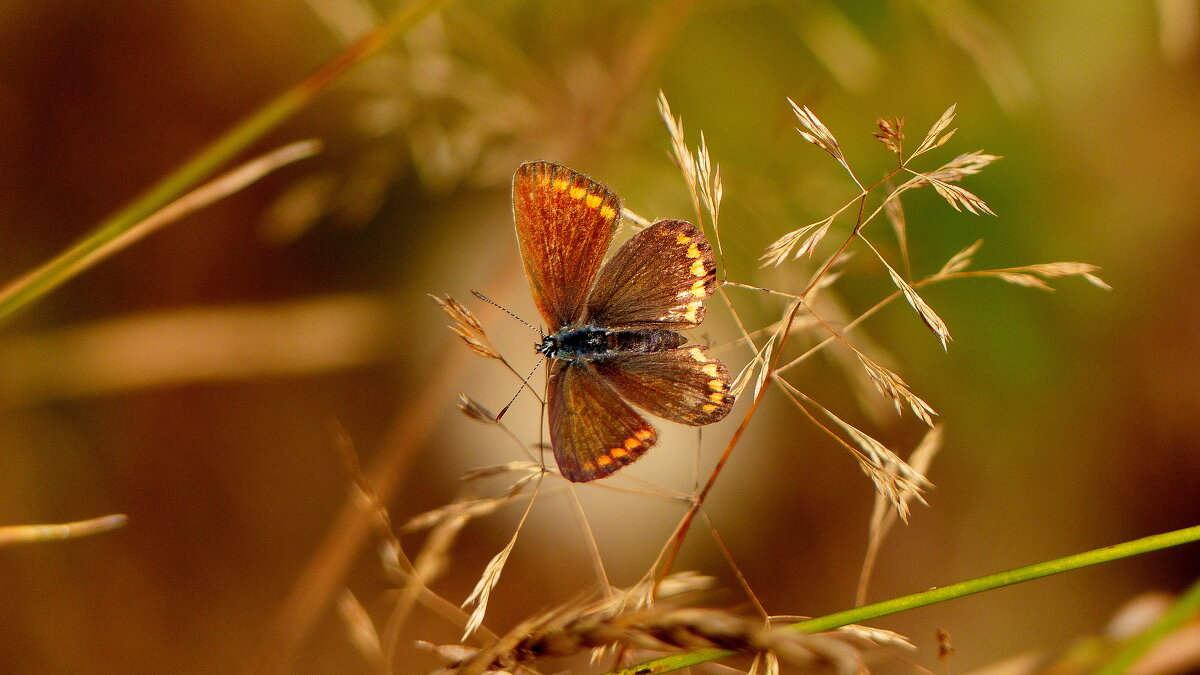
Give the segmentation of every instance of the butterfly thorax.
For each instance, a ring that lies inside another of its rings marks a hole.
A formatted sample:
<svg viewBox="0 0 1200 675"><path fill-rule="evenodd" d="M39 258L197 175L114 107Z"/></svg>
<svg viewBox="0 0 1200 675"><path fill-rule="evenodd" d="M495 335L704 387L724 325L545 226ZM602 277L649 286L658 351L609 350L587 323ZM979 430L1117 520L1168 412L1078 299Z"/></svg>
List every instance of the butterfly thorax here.
<svg viewBox="0 0 1200 675"><path fill-rule="evenodd" d="M674 331L663 329L610 329L584 325L564 327L554 334L546 335L541 343L535 346L537 351L550 358L572 361L591 361L618 357L624 354L658 352L676 348L686 342L686 337Z"/></svg>

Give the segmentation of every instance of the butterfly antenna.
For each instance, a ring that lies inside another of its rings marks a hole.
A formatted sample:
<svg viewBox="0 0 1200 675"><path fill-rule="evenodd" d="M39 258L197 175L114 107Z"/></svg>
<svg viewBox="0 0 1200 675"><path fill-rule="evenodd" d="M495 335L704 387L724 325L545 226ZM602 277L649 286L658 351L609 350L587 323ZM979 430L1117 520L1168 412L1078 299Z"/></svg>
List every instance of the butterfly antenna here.
<svg viewBox="0 0 1200 675"><path fill-rule="evenodd" d="M476 297L500 309L512 317L529 327L540 335L544 337L543 331L501 305L490 299L475 289L470 292Z"/></svg>
<svg viewBox="0 0 1200 675"><path fill-rule="evenodd" d="M507 404L503 407L495 417L495 420L498 421L502 418L511 406L516 400L523 388L529 388L532 392L533 390L528 381L529 379L541 364L544 359L540 359L527 376L522 381L522 387L519 387L517 391Z"/></svg>

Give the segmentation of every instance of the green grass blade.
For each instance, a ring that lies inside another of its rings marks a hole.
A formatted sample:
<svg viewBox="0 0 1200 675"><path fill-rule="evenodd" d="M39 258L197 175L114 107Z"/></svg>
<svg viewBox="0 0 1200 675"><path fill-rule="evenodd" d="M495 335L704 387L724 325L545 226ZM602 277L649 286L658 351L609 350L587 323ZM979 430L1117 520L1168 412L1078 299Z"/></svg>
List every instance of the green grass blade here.
<svg viewBox="0 0 1200 675"><path fill-rule="evenodd" d="M1173 606L1150 627L1127 642L1117 654L1104 667L1097 671L1097 675L1119 675L1126 672L1136 661L1163 638L1175 630L1200 611L1200 580L1198 580L1177 600Z"/></svg>
<svg viewBox="0 0 1200 675"><path fill-rule="evenodd" d="M308 77L249 115L162 180L61 253L0 291L0 320L6 319L67 281L86 268L79 263L212 175L239 153L301 109L341 75L374 53L390 39L410 28L445 2L445 0L415 0L394 13L389 19Z"/></svg>
<svg viewBox="0 0 1200 675"><path fill-rule="evenodd" d="M793 628L810 633L820 632L1001 587L1193 542L1200 541L1200 526L1195 526L1027 566L844 611L792 624ZM726 650L700 650L670 656L611 671L608 675L649 675L677 670L735 654ZM1200 602L1200 591L1193 589L1186 597L1197 595Z"/></svg>

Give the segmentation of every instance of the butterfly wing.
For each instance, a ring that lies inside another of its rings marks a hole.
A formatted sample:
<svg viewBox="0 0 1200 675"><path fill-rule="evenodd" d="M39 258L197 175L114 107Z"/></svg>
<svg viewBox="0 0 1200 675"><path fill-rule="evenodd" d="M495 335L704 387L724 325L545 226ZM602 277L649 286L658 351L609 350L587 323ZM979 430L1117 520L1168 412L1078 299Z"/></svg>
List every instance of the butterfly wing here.
<svg viewBox="0 0 1200 675"><path fill-rule="evenodd" d="M711 295L716 289L715 263L712 248L699 228L685 221L675 220L661 220L641 231L622 246L605 266L588 301L587 321L603 327L689 329L701 324L705 313L703 300Z"/></svg>
<svg viewBox="0 0 1200 675"><path fill-rule="evenodd" d="M605 187L568 168L544 160L521 165L514 176L513 189L514 217L521 254L535 303L552 331L579 320L619 220L620 204L616 196Z"/></svg>
<svg viewBox="0 0 1200 675"><path fill-rule="evenodd" d="M692 345L658 352L626 353L614 358L595 361L595 366L598 373L624 398L654 415L679 423L697 426L716 422L727 416L735 400L730 391L731 379L727 369L722 362L710 356L706 347Z"/></svg>
<svg viewBox="0 0 1200 675"><path fill-rule="evenodd" d="M550 434L554 455L562 475L573 482L585 482L604 477L637 459L656 443L656 431L602 379L590 363L556 360L552 362L547 393L550 423Z"/></svg>

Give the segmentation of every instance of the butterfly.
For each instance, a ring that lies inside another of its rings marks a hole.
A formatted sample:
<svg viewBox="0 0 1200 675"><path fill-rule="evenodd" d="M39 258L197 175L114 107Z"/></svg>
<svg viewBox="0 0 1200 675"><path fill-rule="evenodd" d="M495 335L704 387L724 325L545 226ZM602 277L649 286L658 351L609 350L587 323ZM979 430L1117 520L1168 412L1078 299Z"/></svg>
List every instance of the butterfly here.
<svg viewBox="0 0 1200 675"><path fill-rule="evenodd" d="M728 369L703 346L689 345L679 331L697 327L706 315L703 301L717 288L713 250L700 228L683 220L659 220L631 237L604 265L604 258L620 219L620 201L610 189L571 169L543 160L520 165L513 179L514 220L521 255L534 300L549 329L535 349L551 360L547 396L551 446L561 474L572 482L600 479L635 461L657 443L657 432L633 406L659 417L693 426L715 423L728 415L734 401Z"/></svg>

